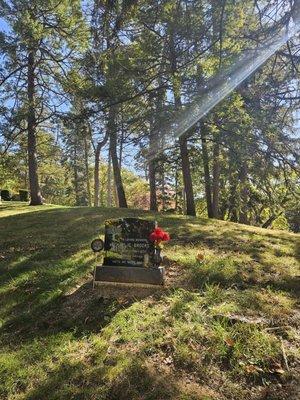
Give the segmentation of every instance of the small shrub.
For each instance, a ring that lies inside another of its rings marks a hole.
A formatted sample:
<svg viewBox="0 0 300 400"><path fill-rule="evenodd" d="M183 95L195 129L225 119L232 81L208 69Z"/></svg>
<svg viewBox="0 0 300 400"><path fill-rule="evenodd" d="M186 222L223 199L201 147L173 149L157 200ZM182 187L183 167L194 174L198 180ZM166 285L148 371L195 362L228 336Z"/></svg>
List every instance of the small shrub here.
<svg viewBox="0 0 300 400"><path fill-rule="evenodd" d="M29 192L26 190L19 190L19 193L20 201L28 202L29 200Z"/></svg>
<svg viewBox="0 0 300 400"><path fill-rule="evenodd" d="M11 193L10 191L5 189L6 190L1 190L1 199L5 201L11 201L12 198Z"/></svg>
<svg viewBox="0 0 300 400"><path fill-rule="evenodd" d="M13 201L20 201L20 196L17 194L12 194L11 199Z"/></svg>
<svg viewBox="0 0 300 400"><path fill-rule="evenodd" d="M295 209L296 210L290 210L286 212L286 217L290 228L293 232L298 233L300 232L300 211Z"/></svg>

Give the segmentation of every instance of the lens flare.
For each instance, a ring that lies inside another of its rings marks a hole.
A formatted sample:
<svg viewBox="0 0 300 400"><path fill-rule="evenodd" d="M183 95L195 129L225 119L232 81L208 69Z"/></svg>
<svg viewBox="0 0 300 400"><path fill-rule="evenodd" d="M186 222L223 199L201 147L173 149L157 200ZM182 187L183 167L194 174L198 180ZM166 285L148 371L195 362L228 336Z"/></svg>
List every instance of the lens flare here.
<svg viewBox="0 0 300 400"><path fill-rule="evenodd" d="M156 158L165 150L173 147L177 139L183 136L187 137L191 136L190 129L220 102L225 98L263 64L290 39L296 35L300 30L300 0L295 0L295 10L291 18L281 18L282 23L276 23L273 28L269 28L267 38L253 49L246 50L240 57L238 57L232 65L223 72L219 73L213 77L201 88L191 104L187 105L186 108L179 112L172 122L162 127L156 134L154 143L148 153L148 161Z"/></svg>

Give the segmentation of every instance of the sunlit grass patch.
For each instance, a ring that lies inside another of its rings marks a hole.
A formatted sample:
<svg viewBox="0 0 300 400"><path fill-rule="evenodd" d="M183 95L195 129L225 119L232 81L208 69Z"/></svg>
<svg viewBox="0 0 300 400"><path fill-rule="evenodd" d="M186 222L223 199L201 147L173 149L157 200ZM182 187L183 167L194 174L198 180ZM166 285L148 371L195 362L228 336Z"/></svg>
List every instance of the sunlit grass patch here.
<svg viewBox="0 0 300 400"><path fill-rule="evenodd" d="M249 283L258 282L262 277L262 272L257 264L250 263L247 258L242 255L232 255L230 254L226 256L222 255L208 256L202 261L195 260L190 269L190 278L199 288L208 283L217 283L224 286L241 285Z"/></svg>
<svg viewBox="0 0 300 400"><path fill-rule="evenodd" d="M24 390L29 391L48 377L48 374L53 373L59 364L64 363L68 364L70 360L81 358L86 344L75 339L72 333L49 335L44 338L38 338L29 343L23 345L20 350L12 351L7 348L2 349L0 355L0 394L5 398L10 393L21 394ZM61 376L62 382L65 378Z"/></svg>
<svg viewBox="0 0 300 400"><path fill-rule="evenodd" d="M241 293L237 297L237 301L240 307L241 312L251 313L251 312L255 315L263 315L269 318L269 319L280 320L292 315L294 307L296 306L295 300L288 295L280 291L276 291L269 288L258 290L249 289Z"/></svg>
<svg viewBox="0 0 300 400"><path fill-rule="evenodd" d="M202 379L208 379L208 371L213 363L215 367L228 371L229 376L241 376L246 379L252 377L256 379L260 376L265 377L273 373L274 365L281 365L281 342L275 335L264 330L264 326L245 321L232 321L221 314L217 308L211 307L215 302L215 306L225 303L228 296L234 298L234 292L224 297L218 296L213 303L212 293L223 289L209 287L202 293L193 293L182 290L177 291L155 304L145 301L138 303L120 312L103 331L102 339L95 337L95 346L98 350L100 341L100 352L107 365L111 365L112 369L106 369L107 374L121 373L126 366L126 359L136 359L143 364L149 355L157 354L161 360L178 368L196 373ZM239 310L237 301L234 311ZM103 339L107 342L105 346Z"/></svg>

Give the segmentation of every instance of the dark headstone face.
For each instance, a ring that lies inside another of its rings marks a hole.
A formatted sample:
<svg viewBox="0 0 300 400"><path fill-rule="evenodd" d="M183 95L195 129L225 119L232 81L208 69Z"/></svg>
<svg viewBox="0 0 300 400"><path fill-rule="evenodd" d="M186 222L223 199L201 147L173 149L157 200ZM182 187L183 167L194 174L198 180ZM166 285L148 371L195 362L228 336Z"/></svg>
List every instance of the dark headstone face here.
<svg viewBox="0 0 300 400"><path fill-rule="evenodd" d="M133 266L144 266L145 255L152 253L153 249L153 245L148 239L151 232L152 232L156 225L156 221L150 221L134 218L123 218L125 219L109 220L105 222L105 245L104 247L106 254L104 261L104 265Z"/></svg>

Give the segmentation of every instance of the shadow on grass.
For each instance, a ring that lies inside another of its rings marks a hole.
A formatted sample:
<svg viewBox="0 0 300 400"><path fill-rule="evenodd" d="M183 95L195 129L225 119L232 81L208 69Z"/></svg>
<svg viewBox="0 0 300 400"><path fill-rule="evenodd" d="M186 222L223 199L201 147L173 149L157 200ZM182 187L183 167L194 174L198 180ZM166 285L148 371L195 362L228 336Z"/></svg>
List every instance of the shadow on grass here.
<svg viewBox="0 0 300 400"><path fill-rule="evenodd" d="M106 325L119 309L127 305L120 305L114 300L102 302L97 295L97 291L93 291L89 283L80 284L77 290L70 296L66 296L67 291L80 282L90 280L95 260L90 248L90 243L92 239L104 233L104 221L109 218L117 218L129 216L153 218L152 214L139 210L109 209L81 207L75 208L63 208L43 209L17 215L1 217L1 228L7 235L1 239L0 256L0 317L3 322L0 328L0 337L2 344L14 347L22 343L29 342L36 338L41 338L60 332L76 331L76 335L82 335L91 332L98 332Z"/></svg>
<svg viewBox="0 0 300 400"><path fill-rule="evenodd" d="M142 399L147 400L169 400L181 397L182 389L171 374L159 371L151 366L146 365L141 358L127 355L131 363L126 368L122 367L118 379L112 381L107 377L109 369L114 367L103 365L88 369L83 362L79 362L71 364L62 364L43 382L38 387L27 394L23 399L30 400L40 400L42 397L44 400L61 399L59 400L80 399L119 400L138 400ZM200 397L209 400L211 397ZM197 398L195 397L183 397L186 398Z"/></svg>
<svg viewBox="0 0 300 400"><path fill-rule="evenodd" d="M88 313L89 306L94 312L99 323L103 317L105 308L110 308L108 304L101 306L97 315L97 295L85 286L71 296L79 300L69 303L74 306L66 316L64 312L65 297L64 293L85 277L90 275L94 264L94 258L90 248L91 240L104 232L104 220L125 214L120 210L108 210L85 208L67 208L38 211L32 213L1 217L1 229L6 233L6 237L1 241L0 256L0 317L4 322L0 329L2 343L12 345L30 338L48 333L49 329L60 330L72 329L87 330L90 325L81 321L92 321L92 312ZM81 304L86 304L86 309L82 309ZM78 310L82 310L82 314L78 314ZM86 297L90 300L86 303Z"/></svg>

